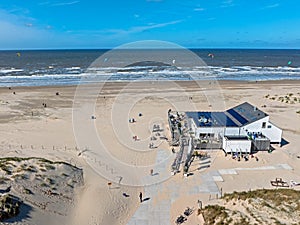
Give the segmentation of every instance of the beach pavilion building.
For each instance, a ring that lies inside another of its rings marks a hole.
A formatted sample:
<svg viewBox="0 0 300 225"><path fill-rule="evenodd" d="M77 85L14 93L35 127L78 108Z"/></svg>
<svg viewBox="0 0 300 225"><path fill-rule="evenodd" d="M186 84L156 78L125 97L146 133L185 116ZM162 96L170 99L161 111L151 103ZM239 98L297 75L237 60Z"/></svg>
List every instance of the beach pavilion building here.
<svg viewBox="0 0 300 225"><path fill-rule="evenodd" d="M269 121L269 115L260 110L256 107L246 102L245 102L224 112L185 112L188 123L190 133L197 142L197 147L201 149L212 148L222 148L226 152L234 152L249 153L252 151L269 150L271 143L275 143L280 144L282 137L282 130Z"/></svg>

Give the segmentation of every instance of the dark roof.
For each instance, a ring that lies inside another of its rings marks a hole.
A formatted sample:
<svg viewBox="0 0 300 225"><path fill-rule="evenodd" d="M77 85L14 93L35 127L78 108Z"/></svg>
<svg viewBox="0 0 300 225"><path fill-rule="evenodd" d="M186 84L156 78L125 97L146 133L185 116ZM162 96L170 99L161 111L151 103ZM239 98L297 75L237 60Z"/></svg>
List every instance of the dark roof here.
<svg viewBox="0 0 300 225"><path fill-rule="evenodd" d="M246 136L238 136L226 135L225 137L229 140L248 140L250 139Z"/></svg>
<svg viewBox="0 0 300 225"><path fill-rule="evenodd" d="M187 117L192 118L197 126L200 127L240 127L253 122L261 119L267 116L267 114L257 108L246 102L223 112L186 112Z"/></svg>
<svg viewBox="0 0 300 225"><path fill-rule="evenodd" d="M268 116L267 114L260 110L256 107L247 102L245 102L241 104L226 111L227 113L231 114L234 118L238 120L241 125L242 126L256 121Z"/></svg>
<svg viewBox="0 0 300 225"><path fill-rule="evenodd" d="M187 117L188 117L193 119L196 125L196 126L201 127L225 127L223 126L232 127L238 127L238 124L237 124L223 112L188 112L186 113Z"/></svg>

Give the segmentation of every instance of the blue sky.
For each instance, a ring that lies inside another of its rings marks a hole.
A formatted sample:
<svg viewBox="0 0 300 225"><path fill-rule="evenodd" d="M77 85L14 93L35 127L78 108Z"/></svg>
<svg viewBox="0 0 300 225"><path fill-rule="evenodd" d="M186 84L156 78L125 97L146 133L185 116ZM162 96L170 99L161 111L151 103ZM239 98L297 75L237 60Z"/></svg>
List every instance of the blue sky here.
<svg viewBox="0 0 300 225"><path fill-rule="evenodd" d="M185 47L194 48L300 48L300 7L299 0L134 0L130 1L120 0L103 1L99 0L26 0L0 0L0 49L37 49L78 48L112 48L125 43L142 40L160 40L174 42Z"/></svg>

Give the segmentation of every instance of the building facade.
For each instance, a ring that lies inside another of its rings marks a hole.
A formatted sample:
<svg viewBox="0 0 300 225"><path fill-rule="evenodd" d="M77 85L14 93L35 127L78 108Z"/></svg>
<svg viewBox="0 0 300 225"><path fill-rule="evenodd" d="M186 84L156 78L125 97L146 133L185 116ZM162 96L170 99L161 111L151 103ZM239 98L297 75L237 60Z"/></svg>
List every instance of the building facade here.
<svg viewBox="0 0 300 225"><path fill-rule="evenodd" d="M240 144L244 146L248 145L243 137L246 137L250 140L260 139L269 141L269 143L275 143L280 144L282 137L282 130L278 127L269 121L269 115L260 110L256 107L246 102L245 102L224 112L186 112L186 116L190 126L190 133L201 142L207 141L220 143L220 147L224 148L224 142L231 140L230 141L231 145L239 145L238 141L238 137L241 137ZM261 148L256 150L262 150Z"/></svg>

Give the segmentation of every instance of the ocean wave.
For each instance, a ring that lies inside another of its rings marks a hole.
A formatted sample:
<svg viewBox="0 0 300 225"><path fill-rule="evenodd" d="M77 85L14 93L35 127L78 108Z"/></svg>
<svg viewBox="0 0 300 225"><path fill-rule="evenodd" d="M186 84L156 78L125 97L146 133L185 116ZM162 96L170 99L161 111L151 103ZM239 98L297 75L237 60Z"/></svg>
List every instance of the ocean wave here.
<svg viewBox="0 0 300 225"><path fill-rule="evenodd" d="M116 67L105 67L101 68L93 67L85 69L79 66L60 68L55 67L49 68L36 68L31 70L27 69L5 68L0 68L0 86L22 86L25 84L30 85L46 85L75 84L82 82L105 81L107 80L112 81L152 80L191 80L195 79L204 80L208 79L227 80L245 80L249 81L254 80L270 80L293 79L300 79L300 67L278 66L273 67L253 66L244 66L229 66L225 67L217 66L176 67L173 66L156 68L150 67L132 66L124 68Z"/></svg>
<svg viewBox="0 0 300 225"><path fill-rule="evenodd" d="M64 68L67 70L81 70L81 67L79 66L74 67Z"/></svg>
<svg viewBox="0 0 300 225"><path fill-rule="evenodd" d="M9 68L11 69L0 69L0 73L2 74L6 74L19 72L23 72L25 70L21 69Z"/></svg>

